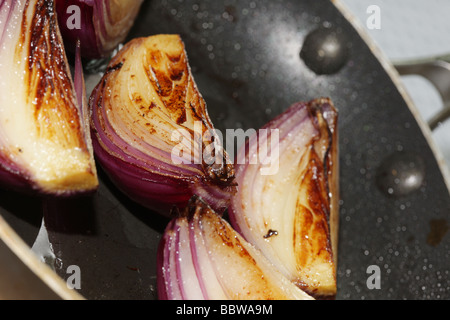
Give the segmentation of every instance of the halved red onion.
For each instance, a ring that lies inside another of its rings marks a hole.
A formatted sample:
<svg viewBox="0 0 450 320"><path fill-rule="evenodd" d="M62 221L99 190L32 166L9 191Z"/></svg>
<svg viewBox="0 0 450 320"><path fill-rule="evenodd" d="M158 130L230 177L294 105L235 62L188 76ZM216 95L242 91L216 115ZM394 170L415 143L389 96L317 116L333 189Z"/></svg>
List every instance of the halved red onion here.
<svg viewBox="0 0 450 320"><path fill-rule="evenodd" d="M338 201L337 112L330 100L323 98L304 103L297 103L265 126L240 149L236 162L236 181L238 185L238 191L229 208L230 221L234 228L240 232L246 240L256 246L285 276L304 290L316 297L333 297L336 293L336 268L338 217ZM269 162L278 164L267 172ZM274 133L278 135L277 139L271 139Z"/></svg>
<svg viewBox="0 0 450 320"><path fill-rule="evenodd" d="M280 273L257 249L247 242L219 215L214 212L207 204L197 197L193 197L186 209L169 223L160 242L157 259L157 287L159 300L295 300L309 300L313 298L296 286Z"/></svg>
<svg viewBox="0 0 450 320"><path fill-rule="evenodd" d="M98 161L114 183L129 197L139 203L168 216L173 206L183 208L194 194L200 196L219 212L225 210L229 204L231 195L235 192L234 177L234 168L216 135L206 108L206 104L197 88L190 70L183 42L179 35L157 35L130 41L112 59L102 79L93 91L90 100L92 137L96 156Z"/></svg>
<svg viewBox="0 0 450 320"><path fill-rule="evenodd" d="M54 1L34 0L24 1L2 0L0 6L0 180L5 187L20 191L45 193L55 195L69 195L88 192L96 189L98 185L97 175L89 138L90 133L83 122L81 101L77 100L77 95L68 64L54 9ZM83 77L78 66L78 79Z"/></svg>
<svg viewBox="0 0 450 320"><path fill-rule="evenodd" d="M143 1L142 0L55 0L59 23L66 46L69 51L75 52L76 42L80 40L82 49L81 50L82 57L89 59L96 59L105 57L111 53L121 43L125 40L136 19Z"/></svg>

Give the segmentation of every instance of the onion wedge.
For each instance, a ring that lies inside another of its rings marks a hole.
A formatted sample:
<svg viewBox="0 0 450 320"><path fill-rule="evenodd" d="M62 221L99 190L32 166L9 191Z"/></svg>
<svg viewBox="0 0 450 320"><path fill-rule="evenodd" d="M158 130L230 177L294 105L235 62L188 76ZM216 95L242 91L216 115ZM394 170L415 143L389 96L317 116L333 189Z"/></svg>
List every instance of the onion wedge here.
<svg viewBox="0 0 450 320"><path fill-rule="evenodd" d="M55 195L70 195L89 192L96 190L98 183L89 132L82 110L82 92L76 92L68 64L54 8L54 1L34 0L24 1L2 0L0 4L0 137L0 181L4 186L15 190ZM77 83L82 83L82 71L78 65ZM79 84L78 89L82 90L83 86Z"/></svg>
<svg viewBox="0 0 450 320"><path fill-rule="evenodd" d="M305 293L286 278L254 247L244 240L226 221L199 198L193 197L186 209L169 223L161 240L158 250L157 286L159 299L164 300L312 300L311 296Z"/></svg>
<svg viewBox="0 0 450 320"><path fill-rule="evenodd" d="M184 208L192 195L201 196L214 210L222 212L228 207L231 195L235 192L234 177L234 167L216 134L206 108L206 104L198 90L191 73L185 48L180 36L163 34L142 38L136 38L126 44L112 59L100 83L94 88L90 100L92 137L96 157L101 166L118 188L130 198L142 205L167 216L174 206Z"/></svg>
<svg viewBox="0 0 450 320"><path fill-rule="evenodd" d="M265 126L263 129L278 130L279 144L269 143L270 154L276 150L279 161L278 169L271 174L261 174L264 165L260 163L250 163L250 159L256 157L271 137L259 135L250 138L246 145L242 147L237 156L236 181L239 187L236 195L233 199L229 210L231 225L240 232L247 241L259 248L270 261L291 281L316 298L333 298L336 293L337 238L338 226L338 195L337 112L330 99L322 98L306 103L297 103Z"/></svg>
<svg viewBox="0 0 450 320"><path fill-rule="evenodd" d="M134 24L142 4L144 0L55 0L57 13L62 35L68 51L75 53L77 40L81 42L81 57L88 59L98 59L103 58L111 54L121 42L123 42Z"/></svg>

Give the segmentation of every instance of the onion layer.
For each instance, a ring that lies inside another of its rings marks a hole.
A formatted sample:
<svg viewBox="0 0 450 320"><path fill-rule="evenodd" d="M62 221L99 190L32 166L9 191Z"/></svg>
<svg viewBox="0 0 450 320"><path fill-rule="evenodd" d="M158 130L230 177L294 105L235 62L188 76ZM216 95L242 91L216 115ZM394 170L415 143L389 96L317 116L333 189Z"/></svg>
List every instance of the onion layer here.
<svg viewBox="0 0 450 320"><path fill-rule="evenodd" d="M81 43L81 56L88 59L96 59L105 57L111 53L120 43L124 41L134 23L143 2L142 0L55 0L57 12L61 30L67 49L74 53L78 39Z"/></svg>
<svg viewBox="0 0 450 320"><path fill-rule="evenodd" d="M245 239L260 249L269 260L289 279L301 288L317 297L333 297L336 293L336 271L338 212L338 187L337 180L338 168L337 145L337 112L329 99L318 99L307 103L297 103L264 127L269 132L268 136L259 134L250 139L238 154L236 169L236 181L239 187L230 207L230 220L234 228L240 232ZM261 174L264 167L264 161L252 161L255 157L260 157L261 151L266 148L265 153L279 158L278 168L269 174ZM270 143L272 130L278 130L279 143Z"/></svg>
<svg viewBox="0 0 450 320"><path fill-rule="evenodd" d="M20 1L4 0L0 2L0 175L1 181L6 187L22 191L36 191L49 194L66 195L94 190L98 185L96 170L90 143L89 132L83 124L81 99L79 102L77 96L68 65L54 10L54 2L41 0Z"/></svg>
<svg viewBox="0 0 450 320"><path fill-rule="evenodd" d="M178 35L158 35L150 37L134 39L125 45L111 61L105 74L91 95L90 101L93 144L98 161L115 184L132 199L167 216L173 206L183 208L194 193L202 197L216 210L221 212L229 205L230 197L235 192L234 179L234 168L215 133L214 128L208 115L205 102L198 90L191 73L183 42Z"/></svg>
<svg viewBox="0 0 450 320"><path fill-rule="evenodd" d="M214 212L201 199L194 197L182 214L170 222L161 240L157 260L158 295L161 300L273 300L286 300L297 299L308 300L312 298L279 273L259 251L247 242L220 216Z"/></svg>

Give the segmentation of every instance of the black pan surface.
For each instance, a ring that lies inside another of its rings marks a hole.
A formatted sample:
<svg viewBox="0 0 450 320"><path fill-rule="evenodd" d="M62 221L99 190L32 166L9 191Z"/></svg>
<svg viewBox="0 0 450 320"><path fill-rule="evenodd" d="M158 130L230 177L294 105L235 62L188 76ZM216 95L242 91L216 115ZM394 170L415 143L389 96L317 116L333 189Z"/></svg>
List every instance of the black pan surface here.
<svg viewBox="0 0 450 320"><path fill-rule="evenodd" d="M339 110L340 178L341 193L337 299L450 299L450 237L447 233L450 215L450 196L437 162L428 143L403 97L373 52L333 3L325 0L260 0L256 1L146 0L130 38L161 33L176 33L181 35L185 43L191 67L200 91L206 100L213 123L219 130L258 128L296 102L329 96ZM77 264L81 271L81 288L77 290L88 299L156 299L156 252L161 233L168 221L131 202L118 191L100 171L101 187L93 197L73 200L66 204L67 211L46 217L47 229L56 256L55 269L65 280L69 278L68 266ZM2 191L0 203L5 218L31 247L36 237L43 214L40 200ZM314 51L331 33L340 53L328 62L317 59ZM374 279L374 270L379 272L379 279Z"/></svg>

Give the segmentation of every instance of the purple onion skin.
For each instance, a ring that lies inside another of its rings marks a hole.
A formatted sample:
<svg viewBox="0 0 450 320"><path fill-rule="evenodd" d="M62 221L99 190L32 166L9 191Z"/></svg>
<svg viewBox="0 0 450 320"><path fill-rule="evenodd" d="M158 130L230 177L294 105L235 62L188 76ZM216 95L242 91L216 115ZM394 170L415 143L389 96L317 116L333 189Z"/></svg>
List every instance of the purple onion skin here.
<svg viewBox="0 0 450 320"><path fill-rule="evenodd" d="M96 31L94 27L93 18L94 9L93 4L85 1L75 0L56 0L56 10L58 17L61 33L63 37L66 49L71 53L75 53L76 49L76 44L79 39L82 44L83 42L82 56L89 59L100 58L104 55L98 43L95 35ZM80 19L81 23L81 29L69 29L67 23L73 13L67 12L68 7L72 5L77 5L80 9L81 15Z"/></svg>
<svg viewBox="0 0 450 320"><path fill-rule="evenodd" d="M39 192L39 188L28 179L27 178L27 173L22 172L13 164L8 164L2 163L0 166L0 184L2 188L17 192L32 194ZM0 162L4 162L1 159Z"/></svg>
<svg viewBox="0 0 450 320"><path fill-rule="evenodd" d="M136 0L124 8L118 10L127 10L128 17L123 17L119 20L114 20L115 18L111 12L114 11L112 6L116 6L115 1L109 0L56 0L56 9L61 31L68 52L75 53L76 43L79 39L81 43L81 54L84 59L99 59L107 57L120 43L124 41L134 23L143 0ZM76 6L79 10L80 15L79 20L80 26L74 27L73 22L75 12L71 10L70 6Z"/></svg>
<svg viewBox="0 0 450 320"><path fill-rule="evenodd" d="M159 300L169 300L168 294L165 285L164 274L163 276L164 271L162 267L164 264L164 251L167 244L166 243L166 238L162 237L159 243L157 251L157 258L156 263L158 267L157 268L157 295ZM167 230L172 227L173 221L171 221L167 226Z"/></svg>
<svg viewBox="0 0 450 320"><path fill-rule="evenodd" d="M209 198L211 205L218 212L222 212L228 207L229 201L229 192L225 192L219 188L214 193L210 182L204 181L203 177L199 175L194 180L192 177L183 179L178 177L159 176L156 174L147 172L129 162L116 157L112 157L110 153L104 149L99 141L95 131L93 131L92 140L96 158L98 163L115 186L128 197L137 203L167 217L171 215L173 210L183 210L187 205L194 193L201 194Z"/></svg>
<svg viewBox="0 0 450 320"><path fill-rule="evenodd" d="M150 174L146 175L140 168L135 166L129 162L111 156L100 144L96 135L93 133L93 144L97 161L103 169L109 178L117 188L135 202L143 206L160 213L165 216L169 216L174 208L183 208L187 203L191 194L189 187L189 182L184 182L174 178L161 179L161 181L156 181L155 176Z"/></svg>

